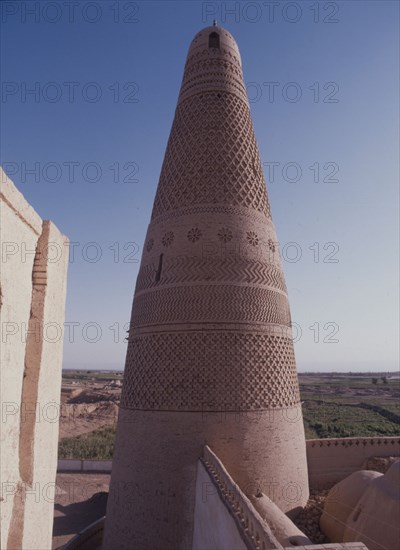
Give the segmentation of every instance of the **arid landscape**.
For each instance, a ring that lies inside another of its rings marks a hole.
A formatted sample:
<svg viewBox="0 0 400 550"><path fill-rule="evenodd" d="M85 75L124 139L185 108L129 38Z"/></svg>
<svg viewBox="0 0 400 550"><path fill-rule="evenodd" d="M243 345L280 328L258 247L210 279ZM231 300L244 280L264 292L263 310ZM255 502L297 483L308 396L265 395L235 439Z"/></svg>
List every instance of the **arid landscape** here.
<svg viewBox="0 0 400 550"><path fill-rule="evenodd" d="M364 373L358 374L340 373L299 373L306 439L333 437L372 436L394 436L400 434L400 376L396 373ZM90 371L64 370L62 383L59 458L76 459L112 459L123 375L122 371ZM110 474L105 472L59 472L57 476L57 492L54 521L53 548L59 548L75 534L88 525L105 514ZM327 491L312 493L306 508L295 522L314 542L324 543L328 541L319 528L319 521ZM391 460L374 460L372 468L385 472Z"/></svg>
<svg viewBox="0 0 400 550"><path fill-rule="evenodd" d="M400 378L398 373L377 373L304 373L299 375L306 439L333 437L372 436L394 436L400 434ZM64 370L62 384L59 459L112 459L123 375L122 371L90 371ZM59 548L75 534L88 525L105 514L110 474L105 472L59 472L57 476L57 495L55 505L53 548ZM329 541L319 529L319 521L327 491L311 493L308 505L297 519L295 524L315 542L323 543ZM372 465L366 465L367 469L377 469L384 472L392 461L387 459L374 460Z"/></svg>
<svg viewBox="0 0 400 550"><path fill-rule="evenodd" d="M299 377L306 438L351 437L393 436L400 435L400 378L398 373L312 373L300 373ZM76 458L111 459L113 455L114 442L123 374L119 371L79 371L65 370L63 374L63 380L61 398L61 409L59 458Z"/></svg>

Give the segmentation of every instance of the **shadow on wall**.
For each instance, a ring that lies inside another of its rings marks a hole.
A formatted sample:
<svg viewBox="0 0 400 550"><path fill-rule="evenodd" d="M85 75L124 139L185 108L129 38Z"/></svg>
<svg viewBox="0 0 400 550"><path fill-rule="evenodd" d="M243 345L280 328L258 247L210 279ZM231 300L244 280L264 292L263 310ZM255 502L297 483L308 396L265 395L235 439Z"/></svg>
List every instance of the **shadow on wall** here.
<svg viewBox="0 0 400 550"><path fill-rule="evenodd" d="M84 529L90 524L104 516L106 512L108 492L98 492L85 501L70 504L66 506L59 504L55 504L55 510L65 515L58 516L54 518L53 537L61 536L70 534L72 535L78 533Z"/></svg>

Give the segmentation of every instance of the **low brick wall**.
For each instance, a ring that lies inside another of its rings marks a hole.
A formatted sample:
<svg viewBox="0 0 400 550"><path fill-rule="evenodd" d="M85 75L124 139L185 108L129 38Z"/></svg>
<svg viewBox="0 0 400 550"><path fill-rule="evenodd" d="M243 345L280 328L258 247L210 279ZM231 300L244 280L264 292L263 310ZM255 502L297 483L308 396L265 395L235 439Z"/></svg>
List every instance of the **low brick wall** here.
<svg viewBox="0 0 400 550"><path fill-rule="evenodd" d="M84 472L88 473L93 472L104 472L109 473L112 469L112 460L99 460L77 459L59 459L57 469L58 472Z"/></svg>
<svg viewBox="0 0 400 550"><path fill-rule="evenodd" d="M306 443L310 488L320 489L329 487L348 476L355 471L362 469L364 461L371 457L381 457L400 456L400 437L374 437L372 438L340 438L308 440Z"/></svg>

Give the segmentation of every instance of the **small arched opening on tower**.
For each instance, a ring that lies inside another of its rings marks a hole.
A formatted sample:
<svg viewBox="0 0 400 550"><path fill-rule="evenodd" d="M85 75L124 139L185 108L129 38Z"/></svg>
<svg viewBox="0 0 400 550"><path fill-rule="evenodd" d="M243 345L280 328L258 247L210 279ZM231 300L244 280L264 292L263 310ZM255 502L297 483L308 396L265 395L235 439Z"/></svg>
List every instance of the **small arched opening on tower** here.
<svg viewBox="0 0 400 550"><path fill-rule="evenodd" d="M218 33L214 32L211 32L209 36L209 48L220 48L220 38Z"/></svg>

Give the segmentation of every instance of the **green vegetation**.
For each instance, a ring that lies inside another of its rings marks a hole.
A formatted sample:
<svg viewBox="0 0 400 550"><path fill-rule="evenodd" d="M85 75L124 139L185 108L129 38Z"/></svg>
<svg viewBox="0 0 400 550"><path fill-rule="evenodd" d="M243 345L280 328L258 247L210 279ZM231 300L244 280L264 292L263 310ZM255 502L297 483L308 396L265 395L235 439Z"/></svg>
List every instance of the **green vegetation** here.
<svg viewBox="0 0 400 550"><path fill-rule="evenodd" d="M68 381L98 380L105 381L113 381L117 379L122 379L123 375L123 371L102 371L88 370L84 371L74 370L63 370L62 375L63 381L67 382Z"/></svg>
<svg viewBox="0 0 400 550"><path fill-rule="evenodd" d="M323 438L392 436L400 436L400 379L389 376L373 376L367 373L356 375L331 373L333 374L301 374L299 378L306 439ZM115 435L115 427L104 427L84 435L63 439L59 445L59 458L104 459L111 459L113 455ZM63 378L81 380L94 379L109 380L120 379L121 373L106 373L99 371L64 371Z"/></svg>
<svg viewBox="0 0 400 550"><path fill-rule="evenodd" d="M340 375L336 374L326 375L316 375L308 374L299 376L305 429L307 439L315 438L396 436L400 434L400 380L389 376L374 377L366 374L360 375Z"/></svg>
<svg viewBox="0 0 400 550"><path fill-rule="evenodd" d="M382 407L374 406L361 403L359 405L351 404L346 405L315 400L303 402L303 412L306 435L306 439L317 438L354 437L393 436L399 435L399 423L400 417L394 413Z"/></svg>
<svg viewBox="0 0 400 550"><path fill-rule="evenodd" d="M115 427L103 427L87 434L82 435L70 438L65 438L60 441L59 446L59 458L68 459L112 459L113 455L115 438Z"/></svg>

